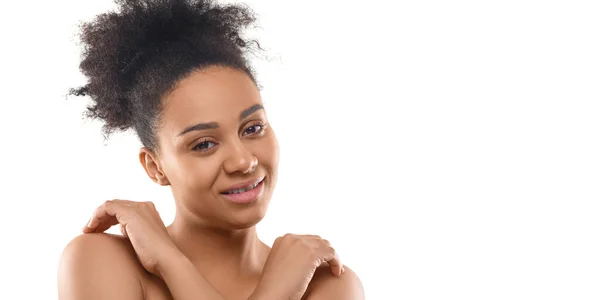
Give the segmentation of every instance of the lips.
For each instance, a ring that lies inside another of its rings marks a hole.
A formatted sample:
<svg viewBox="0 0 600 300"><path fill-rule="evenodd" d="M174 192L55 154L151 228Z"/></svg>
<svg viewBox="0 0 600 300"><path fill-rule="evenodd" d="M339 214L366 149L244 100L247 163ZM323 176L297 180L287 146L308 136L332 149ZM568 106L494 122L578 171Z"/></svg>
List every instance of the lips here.
<svg viewBox="0 0 600 300"><path fill-rule="evenodd" d="M264 177L260 177L262 178L258 178L233 185L222 191L221 190L221 194L232 194L244 192L244 191L253 189L254 188L264 180Z"/></svg>
<svg viewBox="0 0 600 300"><path fill-rule="evenodd" d="M221 194L224 198L237 205L246 205L257 202L263 193L264 189L264 178L259 180L259 179L235 185L233 189L229 189ZM240 186L243 188L236 188Z"/></svg>

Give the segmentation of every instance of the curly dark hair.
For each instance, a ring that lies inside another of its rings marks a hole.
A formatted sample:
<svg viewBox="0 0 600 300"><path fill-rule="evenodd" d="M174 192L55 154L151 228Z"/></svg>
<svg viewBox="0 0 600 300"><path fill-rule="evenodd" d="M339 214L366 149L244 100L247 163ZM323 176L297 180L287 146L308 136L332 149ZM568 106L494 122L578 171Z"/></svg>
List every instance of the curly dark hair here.
<svg viewBox="0 0 600 300"><path fill-rule="evenodd" d="M254 14L248 7L241 5L220 5L208 0L115 0L118 10L98 15L95 19L80 26L80 38L84 47L79 68L88 80L84 86L69 90L69 95L90 96L92 104L87 107L86 116L95 119L104 121L103 132L107 138L114 131L124 131L133 127L144 147L157 148L155 133L160 123L161 99L182 79L194 71L213 66L224 66L243 71L256 83L255 77L247 55L260 47L257 41L244 39L241 31L256 21Z"/></svg>

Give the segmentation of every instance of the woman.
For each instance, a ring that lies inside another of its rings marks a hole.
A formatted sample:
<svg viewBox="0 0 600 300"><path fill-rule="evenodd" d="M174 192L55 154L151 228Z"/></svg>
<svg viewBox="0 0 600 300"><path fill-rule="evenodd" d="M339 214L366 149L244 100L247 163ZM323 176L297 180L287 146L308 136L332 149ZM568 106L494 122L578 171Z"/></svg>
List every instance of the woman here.
<svg viewBox="0 0 600 300"><path fill-rule="evenodd" d="M255 20L249 9L239 6L219 6L209 1L175 0L118 0L119 11L103 14L81 28L85 52L80 67L89 80L85 86L72 90L72 95L89 96L94 101L88 112L89 116L103 120L105 133L133 128L142 142L139 159L149 178L158 184L171 187L175 199L176 216L172 224L165 227L152 203L120 200L107 201L96 210L83 230L84 234L75 238L64 250L59 269L59 300L128 299L365 299L360 280L349 268L342 265L334 250L327 241L317 236L286 235L277 239L271 249L257 238L255 226L264 216L277 180L278 146L274 131L269 125L253 73L246 58L256 43L241 38L241 30ZM104 234L105 230L119 223L123 236Z"/></svg>

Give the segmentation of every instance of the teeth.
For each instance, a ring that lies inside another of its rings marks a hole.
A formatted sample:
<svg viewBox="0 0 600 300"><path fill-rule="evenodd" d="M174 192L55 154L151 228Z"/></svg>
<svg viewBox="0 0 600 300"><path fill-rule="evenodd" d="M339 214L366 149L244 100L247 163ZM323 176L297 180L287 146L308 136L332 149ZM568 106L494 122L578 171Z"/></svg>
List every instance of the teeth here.
<svg viewBox="0 0 600 300"><path fill-rule="evenodd" d="M256 187L260 182L258 182L246 188L244 188L233 190L226 192L226 194L238 194L252 189Z"/></svg>

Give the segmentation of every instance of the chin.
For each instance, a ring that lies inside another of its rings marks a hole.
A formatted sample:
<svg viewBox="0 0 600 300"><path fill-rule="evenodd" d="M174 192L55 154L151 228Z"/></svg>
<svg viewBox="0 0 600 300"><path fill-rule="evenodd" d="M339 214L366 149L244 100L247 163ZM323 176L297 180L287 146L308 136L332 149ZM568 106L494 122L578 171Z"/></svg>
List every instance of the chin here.
<svg viewBox="0 0 600 300"><path fill-rule="evenodd" d="M230 222L229 227L233 230L243 230L251 228L257 225L262 219L258 219L260 220L248 221L241 221L241 220L237 222Z"/></svg>
<svg viewBox="0 0 600 300"><path fill-rule="evenodd" d="M231 220L231 219L226 222L228 228L232 230L243 230L251 228L257 225L262 219L263 218L256 218L252 219L237 219Z"/></svg>
<svg viewBox="0 0 600 300"><path fill-rule="evenodd" d="M246 229L254 226L258 224L265 217L266 213L266 205L258 205L250 209L245 210L232 213L226 221L233 229L237 230Z"/></svg>

